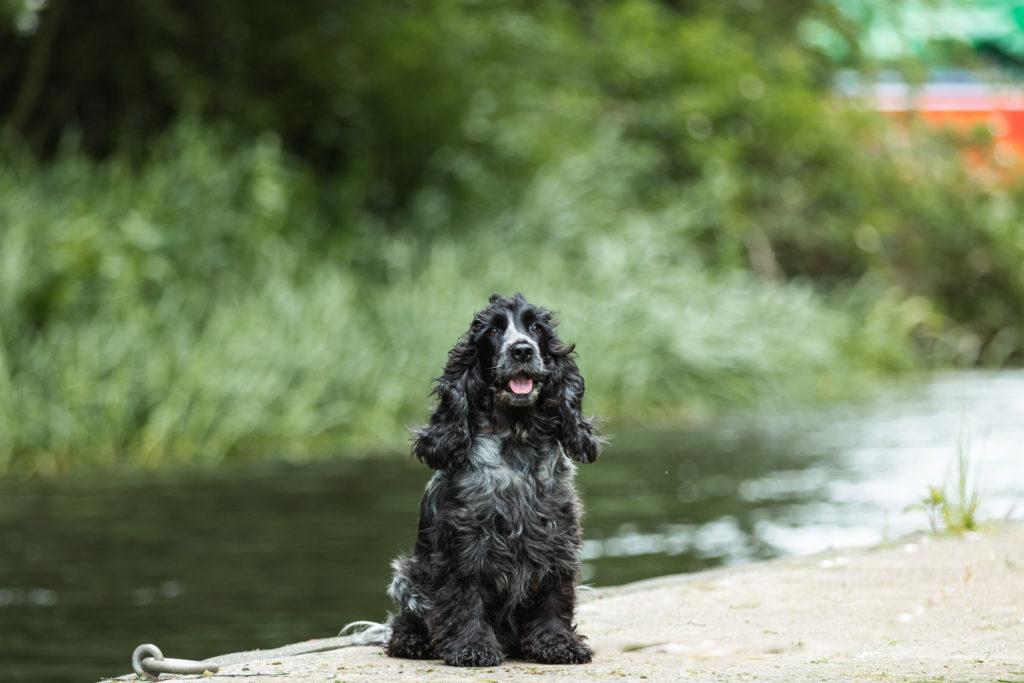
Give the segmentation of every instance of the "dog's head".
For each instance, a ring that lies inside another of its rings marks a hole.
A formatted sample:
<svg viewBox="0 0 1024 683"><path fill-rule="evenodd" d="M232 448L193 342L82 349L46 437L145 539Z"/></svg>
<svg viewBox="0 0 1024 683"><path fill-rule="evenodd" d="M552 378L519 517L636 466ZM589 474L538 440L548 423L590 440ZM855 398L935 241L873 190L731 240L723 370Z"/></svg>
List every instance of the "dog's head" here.
<svg viewBox="0 0 1024 683"><path fill-rule="evenodd" d="M415 429L414 454L433 468L445 468L465 457L471 448L473 436L482 424L493 425L512 419L538 436L548 435L558 439L569 456L583 462L592 462L600 451L601 440L592 434L593 422L581 414L584 383L574 360L574 345L565 344L558 338L553 314L545 308L531 304L520 294L510 297L492 294L487 307L476 314L469 329L449 354L448 362L433 392L439 399L429 425Z"/></svg>
<svg viewBox="0 0 1024 683"><path fill-rule="evenodd" d="M551 313L545 309L531 304L519 293L510 298L494 294L490 297L490 305L475 316L467 337L477 350L477 361L491 391L498 402L511 407L520 408L534 405L540 396L551 367L551 345L562 345L555 334Z"/></svg>

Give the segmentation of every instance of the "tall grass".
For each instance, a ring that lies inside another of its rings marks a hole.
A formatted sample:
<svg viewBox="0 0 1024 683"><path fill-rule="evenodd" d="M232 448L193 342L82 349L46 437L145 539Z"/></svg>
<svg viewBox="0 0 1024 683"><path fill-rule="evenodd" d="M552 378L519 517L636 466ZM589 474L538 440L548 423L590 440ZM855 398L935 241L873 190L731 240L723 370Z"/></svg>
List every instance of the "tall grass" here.
<svg viewBox="0 0 1024 683"><path fill-rule="evenodd" d="M518 292L562 312L562 335L577 344L588 385L588 410L612 418L686 417L732 406L837 397L867 385L879 374L914 366L907 338L919 315L896 298L866 287L826 297L805 284L766 284L742 269L710 270L693 254L682 204L649 212L626 199L647 161L612 137L580 153L542 167L514 201L497 202L462 231L442 233L433 228L453 218L441 199L424 194L411 212L388 223L362 212L327 211L317 200L311 179L285 159L272 136L232 150L195 126L181 125L141 170L117 159L93 164L72 153L44 168L14 154L0 168L0 465L0 471L58 472L73 466L208 461L263 455L294 457L365 454L405 448L408 426L427 417L430 379L438 373L450 348L491 291Z"/></svg>

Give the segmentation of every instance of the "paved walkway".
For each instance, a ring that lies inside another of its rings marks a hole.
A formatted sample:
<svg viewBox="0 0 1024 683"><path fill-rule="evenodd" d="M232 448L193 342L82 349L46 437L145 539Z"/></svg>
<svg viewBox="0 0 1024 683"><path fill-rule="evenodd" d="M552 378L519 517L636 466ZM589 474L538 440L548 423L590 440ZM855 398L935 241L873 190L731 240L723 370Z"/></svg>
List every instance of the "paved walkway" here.
<svg viewBox="0 0 1024 683"><path fill-rule="evenodd" d="M579 605L579 631L588 635L596 653L592 664L579 666L548 666L514 660L493 668L459 669L445 666L439 661L411 661L386 658L377 647L355 647L293 657L276 657L223 667L217 677L245 674L248 682L393 680L402 681L684 680L695 681L1024 681L1024 524L1014 523L986 533L938 539L924 537L877 549L834 552L651 580L600 591Z"/></svg>

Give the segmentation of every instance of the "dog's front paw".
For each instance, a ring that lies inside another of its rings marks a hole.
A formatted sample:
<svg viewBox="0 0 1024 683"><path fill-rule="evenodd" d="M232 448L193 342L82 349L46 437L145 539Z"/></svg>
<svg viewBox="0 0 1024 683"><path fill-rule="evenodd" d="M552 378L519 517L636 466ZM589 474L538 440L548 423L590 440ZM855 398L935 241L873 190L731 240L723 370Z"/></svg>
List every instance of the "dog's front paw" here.
<svg viewBox="0 0 1024 683"><path fill-rule="evenodd" d="M551 664L582 664L591 662L593 653L590 647L584 642L585 638L574 634L562 634L548 633L521 645L526 658L542 663Z"/></svg>
<svg viewBox="0 0 1024 683"><path fill-rule="evenodd" d="M500 665L504 658L502 651L494 647L489 647L481 644L454 648L443 653L444 662L450 666L471 667L488 667Z"/></svg>

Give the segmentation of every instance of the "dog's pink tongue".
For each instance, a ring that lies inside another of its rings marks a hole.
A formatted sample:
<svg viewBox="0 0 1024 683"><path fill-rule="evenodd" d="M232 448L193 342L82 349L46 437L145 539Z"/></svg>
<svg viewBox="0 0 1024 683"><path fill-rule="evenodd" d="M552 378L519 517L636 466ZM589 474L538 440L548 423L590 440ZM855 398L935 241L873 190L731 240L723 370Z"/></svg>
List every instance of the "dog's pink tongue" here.
<svg viewBox="0 0 1024 683"><path fill-rule="evenodd" d="M513 393L521 395L531 393L533 386L533 380L525 377L519 377L510 380L509 387Z"/></svg>

